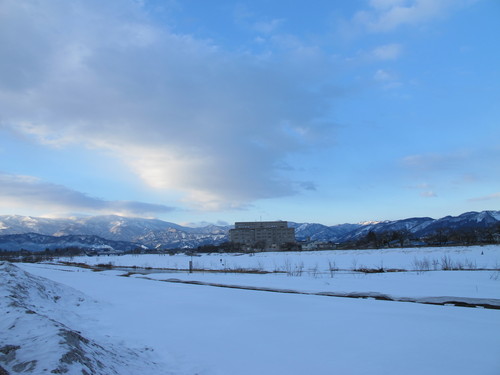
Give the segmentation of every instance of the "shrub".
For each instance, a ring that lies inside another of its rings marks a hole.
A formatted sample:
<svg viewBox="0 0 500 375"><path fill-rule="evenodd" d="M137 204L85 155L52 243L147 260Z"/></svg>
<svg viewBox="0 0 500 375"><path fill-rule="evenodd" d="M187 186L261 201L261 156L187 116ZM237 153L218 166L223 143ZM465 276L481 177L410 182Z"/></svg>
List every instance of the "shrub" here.
<svg viewBox="0 0 500 375"><path fill-rule="evenodd" d="M340 269L336 266L336 262L334 261L329 260L328 262L329 266L328 269L330 273L330 276L333 278L335 272L336 272Z"/></svg>

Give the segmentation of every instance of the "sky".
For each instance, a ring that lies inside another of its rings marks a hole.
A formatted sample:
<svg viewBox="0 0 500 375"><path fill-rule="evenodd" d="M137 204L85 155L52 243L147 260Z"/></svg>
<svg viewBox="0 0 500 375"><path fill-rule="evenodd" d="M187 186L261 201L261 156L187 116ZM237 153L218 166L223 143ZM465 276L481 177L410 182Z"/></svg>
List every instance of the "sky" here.
<svg viewBox="0 0 500 375"><path fill-rule="evenodd" d="M500 2L496 0L357 0L353 1L175 0L0 0L0 214L58 217L113 214L160 219L181 224L232 223L236 221L281 220L334 224L428 216L436 218L468 212L500 209L500 47Z"/></svg>

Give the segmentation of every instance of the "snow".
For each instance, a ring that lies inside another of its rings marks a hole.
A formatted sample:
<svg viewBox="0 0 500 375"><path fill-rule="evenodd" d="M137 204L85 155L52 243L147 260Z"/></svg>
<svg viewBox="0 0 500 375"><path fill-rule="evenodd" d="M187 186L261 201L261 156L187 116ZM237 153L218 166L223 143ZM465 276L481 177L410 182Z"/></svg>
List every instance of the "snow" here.
<svg viewBox="0 0 500 375"><path fill-rule="evenodd" d="M500 221L500 211L488 211L490 215L498 221Z"/></svg>
<svg viewBox="0 0 500 375"><path fill-rule="evenodd" d="M123 362L113 361L117 373L134 373L120 369L132 361L142 369L141 374L197 374L201 375L258 374L463 374L498 374L500 370L500 310L346 298L217 287L159 281L167 279L294 290L300 292L352 292L383 293L393 296L419 298L439 298L446 296L474 299L500 300L500 274L492 270L409 272L366 274L339 271L331 273L324 269L333 258L340 267L349 269L354 263L378 267L381 261L395 268L411 267L414 257L438 258L447 255L456 261L467 259L492 268L499 263L500 247L420 249L416 250L289 253L264 253L253 255L208 255L192 259L211 267L259 266L263 269L279 268L304 262L305 269L301 276L289 276L285 273L261 274L163 272L151 269L149 274L123 277L126 271L118 270L95 272L89 269L47 264L18 264L22 269L32 274L41 284L44 276L46 288L66 297L54 302L49 298L38 299L36 290L27 300L38 300L39 315L46 314L94 342L108 349ZM175 263L184 267L190 257L184 256L140 256L86 258L88 263L103 263L107 260L125 265L171 266ZM3 330L7 325L2 321L2 342L16 339L12 332ZM102 352L95 355L102 360L111 354ZM58 347L53 340L46 348ZM317 265L322 272L310 270ZM79 307L74 304L82 298Z"/></svg>
<svg viewBox="0 0 500 375"><path fill-rule="evenodd" d="M438 272L414 273L386 273L368 274L334 273L333 277L326 275L314 277L307 275L290 277L282 274L257 275L253 274L228 274L224 275L211 273L151 273L144 275L137 274L131 277L139 277L160 280L176 279L182 281L196 281L204 283L224 283L228 285L250 286L264 288L287 289L307 293L331 292L342 293L379 293L397 297L413 297L420 298L424 297L455 296L482 299L497 299L500 307L500 282L493 277L494 272L474 271L436 271Z"/></svg>
<svg viewBox="0 0 500 375"><path fill-rule="evenodd" d="M377 224L384 222L390 222L388 221L363 221L358 223L359 225L363 225L365 226Z"/></svg>
<svg viewBox="0 0 500 375"><path fill-rule="evenodd" d="M132 350L117 343L108 337L99 337L99 325L93 316L99 316L101 302L90 299L82 293L67 286L26 273L14 265L3 262L0 266L0 309L3 314L0 324L0 366L9 373L26 373L37 374L48 373L93 374L101 375L114 374L171 374L149 358L138 350Z"/></svg>
<svg viewBox="0 0 500 375"><path fill-rule="evenodd" d="M318 272L328 272L331 263L341 269L349 269L365 267L378 268L377 267L406 269L411 270L415 269L415 261L427 260L431 266L433 261L441 263L444 257L448 257L452 262L464 264L471 263L477 268L500 268L500 245L489 245L487 246L455 247L403 248L404 249L311 251L297 252L271 252L251 254L205 254L193 257L184 254L168 255L136 255L85 257L60 258L61 261L69 261L93 265L106 263L126 267L132 266L160 268L179 268L188 269L189 260L193 260L194 268L217 270L245 268L269 271L288 271L292 272L301 266L305 272L317 268Z"/></svg>

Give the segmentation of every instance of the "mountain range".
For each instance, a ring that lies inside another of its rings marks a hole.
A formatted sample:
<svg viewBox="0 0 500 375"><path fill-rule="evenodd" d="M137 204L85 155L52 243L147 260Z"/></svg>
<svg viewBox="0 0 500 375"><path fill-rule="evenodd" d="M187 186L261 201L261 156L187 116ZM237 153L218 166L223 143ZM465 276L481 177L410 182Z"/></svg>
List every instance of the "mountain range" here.
<svg viewBox="0 0 500 375"><path fill-rule="evenodd" d="M418 238L422 238L434 235L441 231L462 231L494 227L500 223L500 211L484 211L480 212L468 212L455 217L451 216L447 216L439 219L434 219L429 217L413 218L392 221L366 222L355 224L343 224L332 226L326 226L319 224L305 224L291 223L296 229L296 238L299 240L307 239L313 241L326 241L340 243L358 240L366 236L371 232L378 234L390 232L405 232L409 237Z"/></svg>
<svg viewBox="0 0 500 375"><path fill-rule="evenodd" d="M141 246L153 249L158 248L195 248L201 245L216 244L228 241L228 231L233 227L212 225L196 228L188 227L156 219L131 218L112 215L75 218L53 219L14 215L0 215L0 250L17 250L21 248L37 251L47 248L56 248L80 246L85 248L127 250ZM297 223L289 222L289 226L295 227L297 241L319 241L341 243L359 240L371 232L378 233L402 231L415 238L422 238L444 230L451 231L488 228L500 225L500 211L484 211L480 212L468 212L455 217L451 216L435 219L428 217L376 222L368 222L328 226L316 223Z"/></svg>
<svg viewBox="0 0 500 375"><path fill-rule="evenodd" d="M101 237L92 235L76 235L52 236L35 233L26 233L24 234L18 234L0 235L0 250L19 250L23 249L33 251L43 251L47 249L52 250L58 249L79 248L91 249L100 252L108 252L117 250L122 251L130 251L143 246L136 243L125 241L116 241L105 239Z"/></svg>

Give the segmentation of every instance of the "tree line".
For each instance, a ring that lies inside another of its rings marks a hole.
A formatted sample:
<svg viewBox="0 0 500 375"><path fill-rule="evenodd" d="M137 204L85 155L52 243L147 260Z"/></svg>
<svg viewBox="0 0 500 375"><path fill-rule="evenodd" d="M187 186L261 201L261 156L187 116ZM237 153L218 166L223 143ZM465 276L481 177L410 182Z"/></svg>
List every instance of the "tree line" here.
<svg viewBox="0 0 500 375"><path fill-rule="evenodd" d="M494 244L500 243L500 223L492 226L484 228L468 228L456 229L442 228L438 229L431 234L421 237L414 236L409 230L403 230L380 232L371 231L361 238L357 240L341 243L338 248L346 249L369 248L411 247L420 246L452 246L450 245L464 246Z"/></svg>

